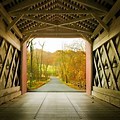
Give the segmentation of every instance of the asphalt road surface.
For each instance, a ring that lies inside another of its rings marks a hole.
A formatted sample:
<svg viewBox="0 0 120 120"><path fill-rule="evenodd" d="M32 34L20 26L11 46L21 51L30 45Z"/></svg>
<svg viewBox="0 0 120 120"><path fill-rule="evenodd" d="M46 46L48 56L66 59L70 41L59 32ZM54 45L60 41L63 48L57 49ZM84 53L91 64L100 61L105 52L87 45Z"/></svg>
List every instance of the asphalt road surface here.
<svg viewBox="0 0 120 120"><path fill-rule="evenodd" d="M50 92L75 92L80 90L77 90L66 85L62 82L58 79L60 78L54 77L50 77L50 82L49 82L41 87L37 89L33 90L34 91Z"/></svg>

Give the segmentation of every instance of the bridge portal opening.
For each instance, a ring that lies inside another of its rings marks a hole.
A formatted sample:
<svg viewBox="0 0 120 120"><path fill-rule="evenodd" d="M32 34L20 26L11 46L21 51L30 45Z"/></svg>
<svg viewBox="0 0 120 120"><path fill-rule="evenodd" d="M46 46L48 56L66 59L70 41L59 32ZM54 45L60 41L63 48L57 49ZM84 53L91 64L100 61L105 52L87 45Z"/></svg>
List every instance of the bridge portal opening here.
<svg viewBox="0 0 120 120"><path fill-rule="evenodd" d="M81 38L37 38L33 39L30 39L27 45L27 90L30 91L85 91L86 87L86 59L85 42L86 41ZM66 84L66 88L65 86Z"/></svg>

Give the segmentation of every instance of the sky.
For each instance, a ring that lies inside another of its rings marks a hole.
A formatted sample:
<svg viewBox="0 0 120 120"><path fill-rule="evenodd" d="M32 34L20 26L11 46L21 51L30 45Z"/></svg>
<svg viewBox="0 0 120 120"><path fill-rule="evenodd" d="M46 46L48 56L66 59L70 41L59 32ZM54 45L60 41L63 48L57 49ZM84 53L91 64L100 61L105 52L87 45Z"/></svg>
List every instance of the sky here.
<svg viewBox="0 0 120 120"><path fill-rule="evenodd" d="M67 45L71 44L75 41L79 41L78 40L82 41L82 43L84 43L83 39L79 38L68 38L70 39L66 38L36 38L33 40L34 48L42 49L41 48L40 43L42 45L44 42L44 48L43 49L44 51L55 52L57 50L63 50L64 48L64 44L68 44Z"/></svg>

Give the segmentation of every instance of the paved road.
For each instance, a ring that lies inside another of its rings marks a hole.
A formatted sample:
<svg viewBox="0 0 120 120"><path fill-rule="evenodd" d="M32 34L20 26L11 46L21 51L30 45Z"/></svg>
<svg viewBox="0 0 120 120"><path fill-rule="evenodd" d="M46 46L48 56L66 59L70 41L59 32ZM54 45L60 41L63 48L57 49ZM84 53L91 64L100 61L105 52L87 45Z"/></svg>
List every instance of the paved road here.
<svg viewBox="0 0 120 120"><path fill-rule="evenodd" d="M69 91L73 92L74 91L79 91L77 90L72 88L66 85L57 78L55 77L51 77L50 80L51 81L41 87L35 90L32 91L37 91L50 92L65 92Z"/></svg>

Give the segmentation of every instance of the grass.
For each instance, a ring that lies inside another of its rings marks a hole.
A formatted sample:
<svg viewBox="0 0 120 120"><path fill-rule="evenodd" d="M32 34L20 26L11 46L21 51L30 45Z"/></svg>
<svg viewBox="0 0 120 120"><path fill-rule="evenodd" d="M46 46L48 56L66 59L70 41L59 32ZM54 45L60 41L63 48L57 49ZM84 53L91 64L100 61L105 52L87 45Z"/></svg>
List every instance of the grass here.
<svg viewBox="0 0 120 120"><path fill-rule="evenodd" d="M69 83L65 83L66 85L77 90L85 91L85 89L81 88L76 85Z"/></svg>
<svg viewBox="0 0 120 120"><path fill-rule="evenodd" d="M67 83L63 80L61 79L59 80L68 86L77 90L84 91L85 91L85 88L79 87L76 82L76 84L68 83Z"/></svg>
<svg viewBox="0 0 120 120"><path fill-rule="evenodd" d="M50 79L46 80L42 81L44 80L40 81L41 80L33 80L30 84L30 80L28 80L27 85L27 89L29 90L33 90L38 88L42 86L51 80L48 80Z"/></svg>

